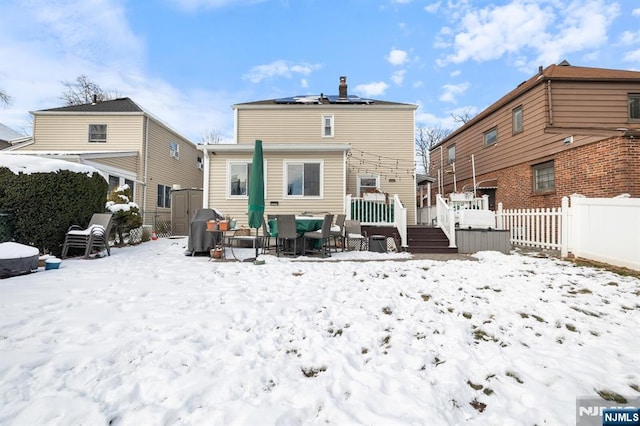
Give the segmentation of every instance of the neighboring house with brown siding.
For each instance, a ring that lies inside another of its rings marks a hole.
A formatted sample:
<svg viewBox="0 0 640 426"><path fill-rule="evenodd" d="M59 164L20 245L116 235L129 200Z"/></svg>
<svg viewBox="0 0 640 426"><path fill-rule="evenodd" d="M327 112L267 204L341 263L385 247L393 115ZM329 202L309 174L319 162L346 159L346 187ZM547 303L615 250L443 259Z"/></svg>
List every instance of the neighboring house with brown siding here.
<svg viewBox="0 0 640 426"><path fill-rule="evenodd" d="M121 98L95 103L33 111L33 140L8 150L17 153L59 158L94 166L108 175L110 188L127 183L132 187L135 201L144 213L144 223L154 225L156 219L164 221L170 219L170 191L176 185L185 188L202 188L203 153L194 144L128 98Z"/></svg>
<svg viewBox="0 0 640 426"><path fill-rule="evenodd" d="M350 194L357 198L364 192L376 189L392 196L397 194L407 211L407 223L412 224L416 222L414 139L416 105L373 100L347 95L346 77L341 77L337 95L312 95L234 104L235 144L202 145L205 155L205 174L204 193L205 203L235 218L242 225L247 223L247 187L255 140L263 140L265 187L265 214L277 214L311 212L317 213L328 212L336 214L346 212L345 195Z"/></svg>
<svg viewBox="0 0 640 426"><path fill-rule="evenodd" d="M565 61L557 65L551 65L520 85L458 129L430 150L430 169L442 193L474 191L474 167L477 195L489 194L492 207L502 201L504 208L536 208L559 207L562 197L577 193L589 197L611 197L626 193L640 198L640 72L571 66Z"/></svg>

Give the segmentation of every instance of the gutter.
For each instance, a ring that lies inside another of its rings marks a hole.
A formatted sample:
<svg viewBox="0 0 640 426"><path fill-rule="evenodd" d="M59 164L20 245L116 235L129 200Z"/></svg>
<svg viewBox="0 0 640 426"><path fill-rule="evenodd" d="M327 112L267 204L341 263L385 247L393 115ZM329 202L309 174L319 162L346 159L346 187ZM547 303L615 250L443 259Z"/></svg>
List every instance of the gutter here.
<svg viewBox="0 0 640 426"><path fill-rule="evenodd" d="M143 189L142 210L146 216L147 211L146 207L147 201L147 188L148 166L148 153L149 131L148 127L149 123L149 117L145 115L144 148L144 153L143 162L144 160L143 169L143 179L142 186L143 184ZM144 217L143 222L144 224Z"/></svg>

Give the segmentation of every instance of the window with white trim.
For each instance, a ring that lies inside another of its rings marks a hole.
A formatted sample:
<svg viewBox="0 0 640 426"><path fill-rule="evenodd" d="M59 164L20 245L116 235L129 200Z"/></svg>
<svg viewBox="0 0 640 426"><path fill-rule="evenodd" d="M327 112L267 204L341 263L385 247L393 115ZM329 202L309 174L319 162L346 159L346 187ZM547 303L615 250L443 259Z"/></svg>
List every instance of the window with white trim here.
<svg viewBox="0 0 640 426"><path fill-rule="evenodd" d="M228 162L228 193L229 197L248 197L248 185L251 166L251 162L243 161L242 162L236 161Z"/></svg>
<svg viewBox="0 0 640 426"><path fill-rule="evenodd" d="M485 146L489 146L497 143L497 127L494 127L488 131L483 134L483 138L484 144Z"/></svg>
<svg viewBox="0 0 640 426"><path fill-rule="evenodd" d="M332 114L323 114L322 117L322 137L333 137L334 135L334 115Z"/></svg>
<svg viewBox="0 0 640 426"><path fill-rule="evenodd" d="M629 116L629 120L640 120L640 94L628 94Z"/></svg>
<svg viewBox="0 0 640 426"><path fill-rule="evenodd" d="M285 162L285 182L286 184L285 193L287 197L319 197L321 194L321 182L322 178L321 174L322 166L322 162Z"/></svg>
<svg viewBox="0 0 640 426"><path fill-rule="evenodd" d="M359 175L357 178L357 194L361 195L366 192L376 191L380 186L380 179L379 175Z"/></svg>
<svg viewBox="0 0 640 426"><path fill-rule="evenodd" d="M533 186L534 192L546 192L555 190L555 178L554 161L553 160L538 164L537 164L532 167L533 175Z"/></svg>
<svg viewBox="0 0 640 426"><path fill-rule="evenodd" d="M170 155L173 158L179 159L179 145L177 142L171 141L170 143L169 141Z"/></svg>
<svg viewBox="0 0 640 426"><path fill-rule="evenodd" d="M107 124L89 124L88 134L88 143L107 143Z"/></svg>
<svg viewBox="0 0 640 426"><path fill-rule="evenodd" d="M199 170L203 170L204 166L203 158L199 156L198 156L196 160L196 165Z"/></svg>
<svg viewBox="0 0 640 426"><path fill-rule="evenodd" d="M166 208L171 208L171 186L164 185L158 184L157 201L157 207Z"/></svg>
<svg viewBox="0 0 640 426"><path fill-rule="evenodd" d="M110 194L114 189L122 186L126 184L131 189L132 199L131 201L133 201L135 193L134 181L126 178L115 175L108 175L108 183L109 185L108 190Z"/></svg>

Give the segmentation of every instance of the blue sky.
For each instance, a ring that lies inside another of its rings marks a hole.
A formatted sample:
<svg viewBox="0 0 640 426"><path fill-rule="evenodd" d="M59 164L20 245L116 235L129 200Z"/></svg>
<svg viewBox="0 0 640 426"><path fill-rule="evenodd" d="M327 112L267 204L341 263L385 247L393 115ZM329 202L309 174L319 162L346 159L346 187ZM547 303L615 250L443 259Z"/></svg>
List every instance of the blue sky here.
<svg viewBox="0 0 640 426"><path fill-rule="evenodd" d="M143 0L1 0L0 5L0 88L13 98L9 107L0 107L0 122L18 131L30 133L29 111L61 106L62 83L84 74L103 88L127 96L197 144L205 133L215 132L229 141L233 136L233 116L231 104L305 94L337 94L339 77L346 76L350 94L377 99L417 104L416 121L419 127L456 128L450 114L476 114L535 73L538 68L566 59L573 65L634 70L640 70L640 3L636 0L499 0L495 1L465 0Z"/></svg>

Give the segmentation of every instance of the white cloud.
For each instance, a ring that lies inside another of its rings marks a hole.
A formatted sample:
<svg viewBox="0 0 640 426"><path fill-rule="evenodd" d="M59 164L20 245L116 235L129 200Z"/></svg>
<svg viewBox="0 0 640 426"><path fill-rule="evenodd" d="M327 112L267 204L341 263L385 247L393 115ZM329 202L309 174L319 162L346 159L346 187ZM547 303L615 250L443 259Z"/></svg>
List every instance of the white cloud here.
<svg viewBox="0 0 640 426"><path fill-rule="evenodd" d="M624 60L628 62L636 62L636 63L640 62L640 49L636 49L638 50L627 52L624 56Z"/></svg>
<svg viewBox="0 0 640 426"><path fill-rule="evenodd" d="M389 87L387 83L383 82L374 82L367 84L362 84L355 87L355 92L360 93L362 96L366 97L379 96L384 94L388 87Z"/></svg>
<svg viewBox="0 0 640 426"><path fill-rule="evenodd" d="M624 31L620 36L620 42L624 45L632 45L637 43L640 42L640 30L635 32L629 31Z"/></svg>
<svg viewBox="0 0 640 426"><path fill-rule="evenodd" d="M386 57L387 61L391 64L395 66L400 66L407 62L408 60L408 53L405 51L397 49L392 49Z"/></svg>
<svg viewBox="0 0 640 426"><path fill-rule="evenodd" d="M53 45L60 53L69 54L76 58L106 65L117 63L121 64L135 62L144 54L144 45L142 40L137 37L129 26L123 8L117 0L73 1L44 1L39 0L28 3L36 25L41 26L39 31L46 32L44 41L50 49Z"/></svg>
<svg viewBox="0 0 640 426"><path fill-rule="evenodd" d="M620 11L617 3L610 4L602 0L576 0L568 4L561 2L543 2L531 0L515 0L508 4L500 6L490 5L480 9L462 8L462 12L450 10L458 29L450 35L450 26L440 30L437 48L449 48L454 50L436 62L440 67L452 63L463 63L470 60L481 62L495 60L507 55L516 57L520 63L526 64L524 68L531 69L532 64L546 64L554 62L572 52L587 51L601 47L607 43L607 30Z"/></svg>
<svg viewBox="0 0 640 426"><path fill-rule="evenodd" d="M424 7L424 10L429 13L436 13L440 7L441 3L439 0L438 2L430 4Z"/></svg>
<svg viewBox="0 0 640 426"><path fill-rule="evenodd" d="M268 64L255 66L247 73L243 77L244 80L248 80L254 83L259 83L265 79L276 77L292 78L293 74L310 75L313 71L318 69L320 65L304 64L291 64L283 60L278 60Z"/></svg>
<svg viewBox="0 0 640 426"><path fill-rule="evenodd" d="M300 84L302 88L307 88L309 87L307 79L304 79L304 78L300 80Z"/></svg>
<svg viewBox="0 0 640 426"><path fill-rule="evenodd" d="M456 103L456 97L466 92L466 91L470 86L469 82L465 82L455 85L451 84L447 84L443 86L444 92L439 98L440 101L445 102L452 103Z"/></svg>
<svg viewBox="0 0 640 426"><path fill-rule="evenodd" d="M419 81L415 81L412 85L413 88L420 88L424 86L424 82L421 80L417 80Z"/></svg>
<svg viewBox="0 0 640 426"><path fill-rule="evenodd" d="M456 77L460 75L461 75L461 71L459 70L455 70L449 73L451 74L448 74L452 77Z"/></svg>
<svg viewBox="0 0 640 426"><path fill-rule="evenodd" d="M632 10L632 15L635 16L640 16L640 8L637 8Z"/></svg>
<svg viewBox="0 0 640 426"><path fill-rule="evenodd" d="M170 0L177 8L190 11L194 11L200 9L215 9L232 6L239 7L261 3L268 0Z"/></svg>
<svg viewBox="0 0 640 426"><path fill-rule="evenodd" d="M145 46L143 40L134 34L124 13L121 0L70 1L66 0L38 0L27 2L18 1L3 3L3 12L0 17L0 58L11 58L10 62L0 61L0 78L2 89L12 96L12 104L1 110L3 124L15 129L32 131L28 111L57 107L62 105L63 81L73 81L82 73L102 88L130 98L180 133L196 142L203 132L211 128L219 129L225 136L233 135L232 115L229 111L230 100L235 100L244 94L231 94L220 91L181 91L164 80L148 75L143 65L145 61Z"/></svg>
<svg viewBox="0 0 640 426"><path fill-rule="evenodd" d="M400 70L393 72L391 79L395 85L402 85L404 78L406 74L406 70Z"/></svg>

